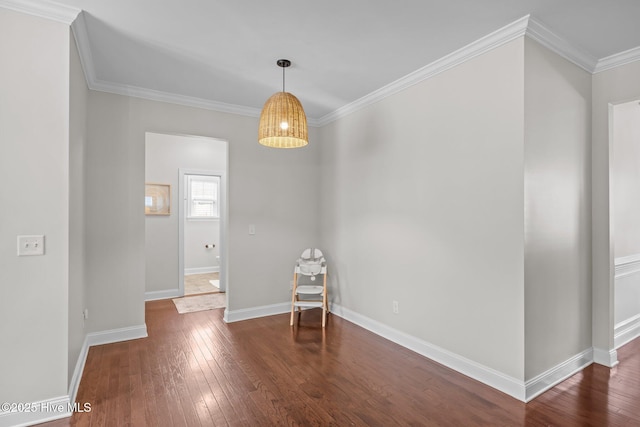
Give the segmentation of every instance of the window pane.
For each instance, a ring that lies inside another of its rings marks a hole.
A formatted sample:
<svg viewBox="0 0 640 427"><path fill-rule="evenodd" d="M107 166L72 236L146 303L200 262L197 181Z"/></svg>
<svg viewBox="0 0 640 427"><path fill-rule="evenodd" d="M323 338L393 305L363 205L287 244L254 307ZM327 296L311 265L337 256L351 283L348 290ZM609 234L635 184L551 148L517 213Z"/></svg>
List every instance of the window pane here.
<svg viewBox="0 0 640 427"><path fill-rule="evenodd" d="M202 199L213 200L217 199L217 182L200 181L192 178L191 185L191 195L192 199Z"/></svg>
<svg viewBox="0 0 640 427"><path fill-rule="evenodd" d="M192 216L197 217L211 217L215 215L215 206L214 202L210 201L198 200L193 200L192 205Z"/></svg>
<svg viewBox="0 0 640 427"><path fill-rule="evenodd" d="M188 178L188 193L189 197L188 210L188 217L193 218L215 218L219 217L218 208L219 177L191 175Z"/></svg>

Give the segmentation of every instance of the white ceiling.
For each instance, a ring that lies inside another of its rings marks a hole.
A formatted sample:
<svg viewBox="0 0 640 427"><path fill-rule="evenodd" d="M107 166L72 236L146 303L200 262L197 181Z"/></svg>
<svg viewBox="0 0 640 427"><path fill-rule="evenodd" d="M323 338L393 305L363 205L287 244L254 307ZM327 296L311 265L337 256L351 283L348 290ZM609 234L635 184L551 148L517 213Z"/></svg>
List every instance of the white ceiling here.
<svg viewBox="0 0 640 427"><path fill-rule="evenodd" d="M95 77L100 82L258 109L270 95L281 89L281 69L274 64L278 58L289 58L293 64L286 72L286 88L300 99L309 117L318 119L528 14L571 45L598 60L640 46L640 0L324 0L57 0L57 2L83 10Z"/></svg>

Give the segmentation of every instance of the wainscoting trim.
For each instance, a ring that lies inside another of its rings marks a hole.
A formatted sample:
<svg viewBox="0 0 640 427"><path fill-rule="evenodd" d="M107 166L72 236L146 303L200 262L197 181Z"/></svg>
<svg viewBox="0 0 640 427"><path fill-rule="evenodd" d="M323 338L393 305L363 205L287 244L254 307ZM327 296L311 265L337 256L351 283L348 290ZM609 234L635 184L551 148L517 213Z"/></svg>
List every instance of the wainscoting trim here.
<svg viewBox="0 0 640 427"><path fill-rule="evenodd" d="M640 254L636 254L624 257L616 258L614 263L615 265L615 277L616 279L633 274L640 272Z"/></svg>
<svg viewBox="0 0 640 427"><path fill-rule="evenodd" d="M635 339L636 338L640 337L640 314L639 314L615 325L614 334L614 347L617 349Z"/></svg>

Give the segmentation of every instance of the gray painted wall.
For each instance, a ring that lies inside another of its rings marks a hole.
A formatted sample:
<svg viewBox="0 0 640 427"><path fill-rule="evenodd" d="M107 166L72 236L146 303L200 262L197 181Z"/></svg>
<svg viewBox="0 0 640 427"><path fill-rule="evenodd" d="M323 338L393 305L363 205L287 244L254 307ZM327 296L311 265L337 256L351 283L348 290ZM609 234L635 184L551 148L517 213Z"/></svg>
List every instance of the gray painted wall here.
<svg viewBox="0 0 640 427"><path fill-rule="evenodd" d="M229 240L228 297L230 310L280 303L289 299L289 282L293 265L301 250L317 241L317 225L318 199L305 197L308 184L318 182L320 171L317 161L319 144L315 143L301 150L272 150L256 144L258 119L123 96L90 91L89 128L90 138L87 156L88 187L105 190L87 195L87 275L91 290L87 300L93 314L90 319L92 332L142 324L144 320L145 264L145 216L141 204L144 193L145 132L168 134L186 134L223 139L229 141ZM248 236L248 224L256 224L256 235ZM315 130L312 129L310 139L316 143Z"/></svg>
<svg viewBox="0 0 640 427"><path fill-rule="evenodd" d="M70 382L85 338L83 311L86 307L85 294L85 193L85 149L87 142L87 109L88 91L74 38L71 36L70 59L70 100L69 155L69 189L70 195L69 226L69 333L68 376Z"/></svg>
<svg viewBox="0 0 640 427"><path fill-rule="evenodd" d="M67 394L68 377L69 237L69 188L70 184L69 141L69 69L70 29L66 25L0 8L0 56L3 60L0 69L0 240L0 283L3 291L0 300L0 334L2 341L0 372L0 402L34 402ZM17 257L17 235L45 234L45 254L41 256Z"/></svg>
<svg viewBox="0 0 640 427"><path fill-rule="evenodd" d="M590 202L591 75L580 68L531 40L525 38L525 144L524 155L525 197L524 201L525 229L525 380L529 380L586 350L591 347L591 257Z"/></svg>
<svg viewBox="0 0 640 427"><path fill-rule="evenodd" d="M520 380L524 379L524 239L523 207L524 43L522 37L322 128L322 163L324 172L322 199L322 247L326 249L330 270L330 295L333 302L389 326ZM392 314L392 300L399 301L399 315Z"/></svg>
<svg viewBox="0 0 640 427"><path fill-rule="evenodd" d="M615 235L614 244L615 258L634 256L640 255L640 100L631 101L613 107L613 135L612 142L613 146L612 171L613 195L613 227Z"/></svg>
<svg viewBox="0 0 640 427"><path fill-rule="evenodd" d="M557 190L571 201L557 213L578 220L563 248L559 240L550 243L572 266L559 289L543 276L528 276L537 248L545 248L544 235L550 228L526 224L525 204L532 195L527 173L546 165L543 154L527 149L544 147L548 137L527 132L533 122L524 122L527 112L543 113L544 103L525 101L526 91L550 83L561 89L559 100L585 113L581 100L587 96L580 70L562 65L521 38L311 133L311 145L301 150L270 150L255 143L257 119L91 91L82 89L77 58L70 50L69 26L0 9L0 26L9 37L0 38L0 57L11 58L2 69L0 108L0 206L0 278L6 298L0 299L1 329L4 342L0 372L4 385L0 394L7 401L32 401L64 395L83 333L76 315L84 299L91 312L86 331L101 331L144 324L145 258L145 219L141 204L144 191L144 132L215 136L229 141L230 222L229 227L229 308L233 310L288 301L292 264L303 248L320 244L330 261L332 299L345 307L523 381L581 346L589 325L575 326L588 310L588 301L568 304L562 314L572 316L567 331L577 335L548 358L535 352L534 345L554 345L559 336L525 338L525 318L550 300L551 292L540 292L525 303L525 293L533 283L564 292L551 310L559 314L562 299L584 296L584 253L571 245L586 237L579 208L589 201L574 198L582 187L585 192L581 118L572 123L568 145L548 147L565 156L564 148L578 156L569 163L568 187ZM598 349L613 349L614 305L613 269L614 241L611 227L609 105L640 98L640 63L636 62L592 76L592 187L593 345ZM16 258L15 235L33 233L48 236L45 257ZM391 314L391 299L400 301L400 314ZM256 236L248 235L248 224L256 224ZM536 240L526 242L532 226ZM531 79L534 68L545 74ZM532 198L547 207L552 201ZM47 365L41 363L41 354L47 354ZM84 175L84 185L74 181Z"/></svg>

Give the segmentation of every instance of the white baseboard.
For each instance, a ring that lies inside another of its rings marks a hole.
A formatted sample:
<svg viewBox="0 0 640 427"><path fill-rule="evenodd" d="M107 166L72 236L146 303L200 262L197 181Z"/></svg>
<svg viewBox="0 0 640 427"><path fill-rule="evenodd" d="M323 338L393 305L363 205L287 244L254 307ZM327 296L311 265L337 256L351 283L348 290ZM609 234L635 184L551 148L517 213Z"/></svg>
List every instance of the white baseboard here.
<svg viewBox="0 0 640 427"><path fill-rule="evenodd" d="M333 304L331 308L331 312L374 333L426 357L524 402L529 402L537 396L593 363L594 349L590 348L582 352L528 381L526 383L437 346L397 330L339 305Z"/></svg>
<svg viewBox="0 0 640 427"><path fill-rule="evenodd" d="M220 269L219 266L212 266L208 267L190 268L185 268L184 271L184 275L203 274L208 273L219 272Z"/></svg>
<svg viewBox="0 0 640 427"><path fill-rule="evenodd" d="M169 290L153 291L145 292L145 301L151 301L165 299L176 298L184 296L181 295L179 289L167 289Z"/></svg>
<svg viewBox="0 0 640 427"><path fill-rule="evenodd" d="M89 347L147 337L146 325L130 327L86 334L69 386L68 395L36 402L30 404L29 411L11 412L0 412L0 427L14 427L29 426L71 416L74 410L82 409L82 405L88 402L80 402L81 407L74 407L76 397L88 353Z"/></svg>
<svg viewBox="0 0 640 427"><path fill-rule="evenodd" d="M525 382L526 395L525 402L529 402L536 397L546 391L593 363L593 348L589 348L560 364L533 378Z"/></svg>
<svg viewBox="0 0 640 427"><path fill-rule="evenodd" d="M89 347L93 346L113 343L125 341L142 338L146 338L148 336L147 331L146 324L141 325L91 333L88 334L86 339Z"/></svg>
<svg viewBox="0 0 640 427"><path fill-rule="evenodd" d="M224 321L228 323L273 315L287 313L291 312L291 302L284 302L286 303L281 303L263 306L249 308L229 311L227 307L224 313Z"/></svg>
<svg viewBox="0 0 640 427"><path fill-rule="evenodd" d="M636 338L640 337L640 314L615 325L614 336L614 348L617 349L635 339Z"/></svg>
<svg viewBox="0 0 640 427"><path fill-rule="evenodd" d="M617 356L617 352L615 349L611 350L607 350L593 347L593 362L604 366L612 368L618 364Z"/></svg>
<svg viewBox="0 0 640 427"><path fill-rule="evenodd" d="M68 417L72 414L69 396L58 397L22 405L29 405L25 408L24 406L15 411L0 411L0 427L16 427L29 426Z"/></svg>
<svg viewBox="0 0 640 427"><path fill-rule="evenodd" d="M336 304L332 304L331 309L332 313L396 343L426 357L509 395L521 401L526 401L526 391L524 382L434 345L400 331Z"/></svg>
<svg viewBox="0 0 640 427"><path fill-rule="evenodd" d="M70 402L75 402L77 394L89 349L92 346L112 343L147 337L146 324L137 326L99 332L87 334L83 343L69 387L68 393Z"/></svg>
<svg viewBox="0 0 640 427"><path fill-rule="evenodd" d="M75 400L80 383L86 360L88 354L89 348L88 336L86 335L79 354L73 374L72 378L69 385L68 392L70 402L75 402Z"/></svg>

